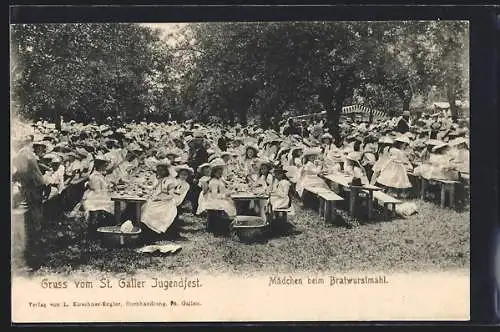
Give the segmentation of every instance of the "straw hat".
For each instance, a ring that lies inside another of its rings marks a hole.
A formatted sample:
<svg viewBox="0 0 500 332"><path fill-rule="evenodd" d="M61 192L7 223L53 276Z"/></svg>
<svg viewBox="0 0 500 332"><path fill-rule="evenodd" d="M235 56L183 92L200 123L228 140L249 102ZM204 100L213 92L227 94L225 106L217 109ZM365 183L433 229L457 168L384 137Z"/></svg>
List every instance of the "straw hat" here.
<svg viewBox="0 0 500 332"><path fill-rule="evenodd" d="M324 133L326 134L321 135L320 139L322 140L327 139L333 140L333 136L329 133Z"/></svg>
<svg viewBox="0 0 500 332"><path fill-rule="evenodd" d="M378 143L383 144L393 144L394 142L394 140L392 138L385 136L379 138Z"/></svg>
<svg viewBox="0 0 500 332"><path fill-rule="evenodd" d="M110 162L109 158L108 158L104 155L102 153L98 153L94 158L94 161L100 162L104 162L106 163Z"/></svg>
<svg viewBox="0 0 500 332"><path fill-rule="evenodd" d="M442 142L441 144L437 145L432 148L432 152L436 152L450 145L447 144L449 143Z"/></svg>
<svg viewBox="0 0 500 332"><path fill-rule="evenodd" d="M361 159L361 153L356 151L352 151L347 154L346 159L356 162L359 162Z"/></svg>
<svg viewBox="0 0 500 332"><path fill-rule="evenodd" d="M194 173L194 170L192 168L185 164L183 164L181 165L175 166L174 168L177 173L180 173L180 171L186 171L191 175L195 174Z"/></svg>
<svg viewBox="0 0 500 332"><path fill-rule="evenodd" d="M246 153L248 149L253 149L256 153L256 155L259 151L259 147L256 144L252 143L247 143L245 146L245 150L244 148L245 153Z"/></svg>
<svg viewBox="0 0 500 332"><path fill-rule="evenodd" d="M431 139L432 140L428 140L424 143L428 146L434 146L432 147L438 146L444 143L445 142L443 142L439 140Z"/></svg>
<svg viewBox="0 0 500 332"><path fill-rule="evenodd" d="M201 173L204 168L209 167L210 169L211 165L210 163L205 163L203 164L199 166L198 165L197 172L200 173Z"/></svg>
<svg viewBox="0 0 500 332"><path fill-rule="evenodd" d="M305 149L303 153L303 157L313 155L320 155L322 152L321 148L317 147L312 147L314 148L309 148Z"/></svg>
<svg viewBox="0 0 500 332"><path fill-rule="evenodd" d="M407 144L410 144L410 139L405 135L400 135L399 137L395 138L395 141Z"/></svg>
<svg viewBox="0 0 500 332"><path fill-rule="evenodd" d="M222 157L217 154L213 154L209 156L208 161L209 163L216 159L221 158L219 157Z"/></svg>
<svg viewBox="0 0 500 332"><path fill-rule="evenodd" d="M220 158L215 158L210 164L210 166L212 169L224 167L226 166L226 163Z"/></svg>
<svg viewBox="0 0 500 332"><path fill-rule="evenodd" d="M451 146L455 146L463 144L467 144L468 146L468 140L463 137L459 137L455 139L454 139L447 143Z"/></svg>
<svg viewBox="0 0 500 332"><path fill-rule="evenodd" d="M171 163L169 159L167 158L163 158L159 160L155 163L156 165L156 167L170 167L171 165Z"/></svg>
<svg viewBox="0 0 500 332"><path fill-rule="evenodd" d="M174 149L168 149L165 151L165 155L167 156L171 156L178 157L180 155L178 150Z"/></svg>

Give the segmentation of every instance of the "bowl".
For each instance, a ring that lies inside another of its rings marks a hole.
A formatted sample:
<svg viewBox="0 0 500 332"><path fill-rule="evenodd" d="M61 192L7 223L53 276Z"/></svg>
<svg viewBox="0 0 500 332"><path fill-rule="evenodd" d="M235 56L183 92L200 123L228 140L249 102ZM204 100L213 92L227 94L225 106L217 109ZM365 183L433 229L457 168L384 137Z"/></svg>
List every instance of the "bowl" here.
<svg viewBox="0 0 500 332"><path fill-rule="evenodd" d="M139 227L134 226L133 230L131 232L125 233L120 230L120 226L107 226L103 227L100 227L96 230L103 244L108 247L136 247L139 241L140 235L142 231Z"/></svg>
<svg viewBox="0 0 500 332"><path fill-rule="evenodd" d="M240 241L246 243L252 243L261 242L265 240L267 236L269 229L269 224L263 220L263 218L255 216L236 216L231 225L231 230L233 234L235 234Z"/></svg>

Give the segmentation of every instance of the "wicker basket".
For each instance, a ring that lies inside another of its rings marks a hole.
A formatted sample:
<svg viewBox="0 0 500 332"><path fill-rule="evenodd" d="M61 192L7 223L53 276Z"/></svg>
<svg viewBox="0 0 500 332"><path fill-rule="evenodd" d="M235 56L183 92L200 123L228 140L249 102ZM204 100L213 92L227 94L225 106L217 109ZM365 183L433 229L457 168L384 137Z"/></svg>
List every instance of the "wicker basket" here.
<svg viewBox="0 0 500 332"><path fill-rule="evenodd" d="M98 233L103 244L108 247L136 247L141 233L141 228L135 227L130 233L124 233L120 230L120 226L107 226L105 227L101 227L97 229L97 233Z"/></svg>
<svg viewBox="0 0 500 332"><path fill-rule="evenodd" d="M269 224L264 221L261 217L253 216L237 216L234 220L231 225L231 231L241 242L248 243L262 242L266 240L269 230Z"/></svg>

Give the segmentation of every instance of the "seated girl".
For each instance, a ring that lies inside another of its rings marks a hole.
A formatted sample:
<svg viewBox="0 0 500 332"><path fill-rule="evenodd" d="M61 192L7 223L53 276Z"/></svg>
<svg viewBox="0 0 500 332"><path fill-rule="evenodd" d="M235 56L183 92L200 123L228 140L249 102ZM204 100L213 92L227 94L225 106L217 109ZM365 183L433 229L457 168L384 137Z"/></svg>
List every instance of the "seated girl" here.
<svg viewBox="0 0 500 332"><path fill-rule="evenodd" d="M428 180L456 180L459 178L457 176L453 176L452 172L448 172L454 168L450 161L454 158L450 155L450 146L444 142L440 144L433 147L430 153L428 159L424 163L419 166L415 168L414 173L416 176L420 176Z"/></svg>
<svg viewBox="0 0 500 332"><path fill-rule="evenodd" d="M87 188L83 196L83 207L86 214L88 216L92 214L91 212L96 212L103 211L109 214L114 214L114 203L111 199L109 189L109 184L106 182L104 174L107 168L108 160L102 155L97 155L94 159L94 169L90 175L86 186Z"/></svg>
<svg viewBox="0 0 500 332"><path fill-rule="evenodd" d="M258 173L254 175L251 179L252 181L250 185L254 192L260 192L265 193L269 191L272 186L274 178L271 172L272 164L270 160L260 160L258 169Z"/></svg>
<svg viewBox="0 0 500 332"><path fill-rule="evenodd" d="M321 161L318 159L322 152L320 148L311 148L305 150L303 156L303 165L299 172L299 176L296 187L296 190L300 198L302 198L304 189L307 187L311 187L329 189L329 188L325 181L318 176L322 171Z"/></svg>
<svg viewBox="0 0 500 332"><path fill-rule="evenodd" d="M273 170L275 180L272 186L269 200L270 210L273 211L276 209L290 209L289 215L291 212L293 215L293 206L290 199L290 188L291 184L288 180L286 176L286 171L281 168L277 168Z"/></svg>
<svg viewBox="0 0 500 332"><path fill-rule="evenodd" d="M283 168L288 172L288 176L291 182L296 183L297 183L300 173L299 171L302 167L302 158L303 150L304 150L301 146L291 147L288 157L287 163Z"/></svg>
<svg viewBox="0 0 500 332"><path fill-rule="evenodd" d="M341 151L337 149L335 150L329 150L324 156L323 168L323 172L330 174L333 174L341 172L343 167L342 166L344 162Z"/></svg>
<svg viewBox="0 0 500 332"><path fill-rule="evenodd" d="M450 155L452 159L451 162L452 166L458 171L462 173L466 173L466 174L470 173L470 164L468 142L465 138L460 137L448 143L451 148Z"/></svg>
<svg viewBox="0 0 500 332"><path fill-rule="evenodd" d="M44 178L46 183L51 186L51 192L49 196L53 196L61 193L64 188L65 184L64 177L65 172L65 168L62 164L62 158L56 154L51 156L50 166L52 169L48 171L44 174Z"/></svg>
<svg viewBox="0 0 500 332"><path fill-rule="evenodd" d="M357 178L361 179L361 183L364 185L368 185L369 183L365 168L360 164L361 158L361 154L357 152L351 152L346 156L346 160L344 166L344 173L348 175L353 178Z"/></svg>
<svg viewBox="0 0 500 332"><path fill-rule="evenodd" d="M197 202L195 212L199 216L205 209L205 203L206 199L205 196L208 191L208 185L210 178L210 174L211 168L209 163L206 163L199 166L197 170L197 174L195 178L194 182L198 188L196 192L200 193L197 198Z"/></svg>
<svg viewBox="0 0 500 332"><path fill-rule="evenodd" d="M236 209L234 203L230 197L230 193L227 189L222 180L223 171L226 166L221 159L216 159L211 163L210 178L206 191L204 194L205 200L204 205L197 211L200 213L207 210L223 210L231 220L236 214Z"/></svg>
<svg viewBox="0 0 500 332"><path fill-rule="evenodd" d="M184 200L189 189L189 185L186 180L191 173L191 169L186 166L180 166L176 169L178 176L174 179L169 176L169 171L170 163L163 161L157 164L157 175L159 181L154 193L148 201L142 206L142 218L141 222L145 224L150 229L158 234L165 233L173 223L177 216L177 208Z"/></svg>

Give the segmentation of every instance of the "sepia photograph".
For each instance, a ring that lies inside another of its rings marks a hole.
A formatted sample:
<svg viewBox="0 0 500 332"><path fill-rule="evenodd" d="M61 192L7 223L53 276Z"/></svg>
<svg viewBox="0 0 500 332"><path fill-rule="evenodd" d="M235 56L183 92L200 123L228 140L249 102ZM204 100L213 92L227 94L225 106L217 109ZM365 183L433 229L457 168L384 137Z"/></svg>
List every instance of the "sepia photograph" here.
<svg viewBox="0 0 500 332"><path fill-rule="evenodd" d="M11 231L12 305L13 320L21 322L75 321L167 321L469 319L470 204L469 139L469 21L340 21L10 24Z"/></svg>

